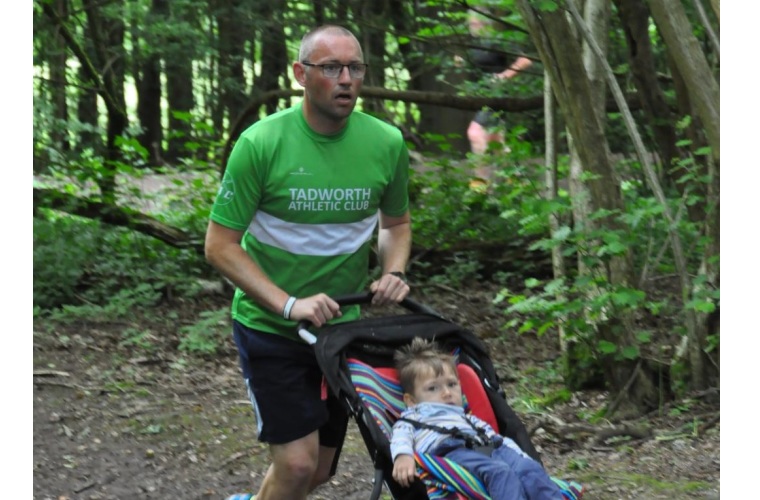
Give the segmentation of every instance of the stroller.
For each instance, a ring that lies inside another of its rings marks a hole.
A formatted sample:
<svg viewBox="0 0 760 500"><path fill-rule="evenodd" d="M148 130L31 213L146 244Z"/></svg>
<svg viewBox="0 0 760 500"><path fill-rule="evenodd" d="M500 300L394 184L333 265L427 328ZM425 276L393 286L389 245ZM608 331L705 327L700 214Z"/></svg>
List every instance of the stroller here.
<svg viewBox="0 0 760 500"><path fill-rule="evenodd" d="M384 485L394 500L463 500L468 499L491 500L481 482L466 470L445 458L424 454L415 454L420 480L406 489L392 479L393 464L390 451L390 437L393 424L405 407L393 360L394 351L417 337L434 340L442 347L455 355L466 409L487 422L501 434L514 440L523 451L540 462L540 456L531 442L525 426L508 404L485 346L473 333L449 321L429 307L407 298L399 304L408 312L400 315L370 318L324 327L316 338L308 329L308 322L298 324L299 335L314 347L317 360L323 372L327 384L356 422L375 469L374 484L369 499L378 500ZM579 500L584 490L578 483L552 478L560 488L566 500ZM372 293L366 293L334 298L342 306L371 303ZM334 474L339 458L338 453L333 464Z"/></svg>

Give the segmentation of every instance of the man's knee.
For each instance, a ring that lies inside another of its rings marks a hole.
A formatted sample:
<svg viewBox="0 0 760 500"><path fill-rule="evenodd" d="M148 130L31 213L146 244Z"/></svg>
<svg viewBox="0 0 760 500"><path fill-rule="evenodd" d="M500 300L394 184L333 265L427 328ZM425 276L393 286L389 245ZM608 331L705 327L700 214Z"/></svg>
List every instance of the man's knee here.
<svg viewBox="0 0 760 500"><path fill-rule="evenodd" d="M282 447L273 445L272 450L273 464L276 476L278 481L286 481L299 484L309 484L311 481L317 469L318 463L318 454L316 438L316 433L313 437L286 445Z"/></svg>

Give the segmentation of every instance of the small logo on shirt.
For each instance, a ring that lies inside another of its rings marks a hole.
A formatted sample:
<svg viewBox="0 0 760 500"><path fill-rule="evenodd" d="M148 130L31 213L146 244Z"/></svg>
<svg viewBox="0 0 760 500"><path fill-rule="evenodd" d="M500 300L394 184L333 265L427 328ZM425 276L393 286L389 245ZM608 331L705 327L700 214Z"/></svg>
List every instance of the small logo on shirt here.
<svg viewBox="0 0 760 500"><path fill-rule="evenodd" d="M231 203L234 197L234 184L232 180L228 178L224 178L218 190L217 194L216 205L221 206Z"/></svg>
<svg viewBox="0 0 760 500"><path fill-rule="evenodd" d="M303 176L309 176L314 175L311 173L306 171L304 167L302 166L296 170L290 173L290 175Z"/></svg>

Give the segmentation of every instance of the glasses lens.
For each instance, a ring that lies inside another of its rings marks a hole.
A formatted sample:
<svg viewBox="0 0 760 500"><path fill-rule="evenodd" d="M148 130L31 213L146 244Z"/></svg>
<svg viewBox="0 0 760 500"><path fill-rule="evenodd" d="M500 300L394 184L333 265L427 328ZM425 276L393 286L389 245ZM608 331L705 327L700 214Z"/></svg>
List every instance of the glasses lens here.
<svg viewBox="0 0 760 500"><path fill-rule="evenodd" d="M335 78L339 76L343 68L343 65L333 64L326 64L322 65L322 69L325 76L329 78Z"/></svg>
<svg viewBox="0 0 760 500"><path fill-rule="evenodd" d="M365 74L367 68L367 64L352 64L348 66L349 68L349 72L351 77L356 79L363 78Z"/></svg>

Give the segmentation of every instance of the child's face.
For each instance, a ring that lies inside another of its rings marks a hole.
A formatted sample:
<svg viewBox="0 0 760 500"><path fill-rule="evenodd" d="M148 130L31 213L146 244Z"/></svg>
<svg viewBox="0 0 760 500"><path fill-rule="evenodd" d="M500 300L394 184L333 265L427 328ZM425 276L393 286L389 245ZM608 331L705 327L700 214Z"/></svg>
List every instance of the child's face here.
<svg viewBox="0 0 760 500"><path fill-rule="evenodd" d="M436 375L432 368L424 371L415 380L414 389L412 394L404 393L404 400L408 407L423 402L430 402L462 406L462 391L457 374L447 364L440 375Z"/></svg>

